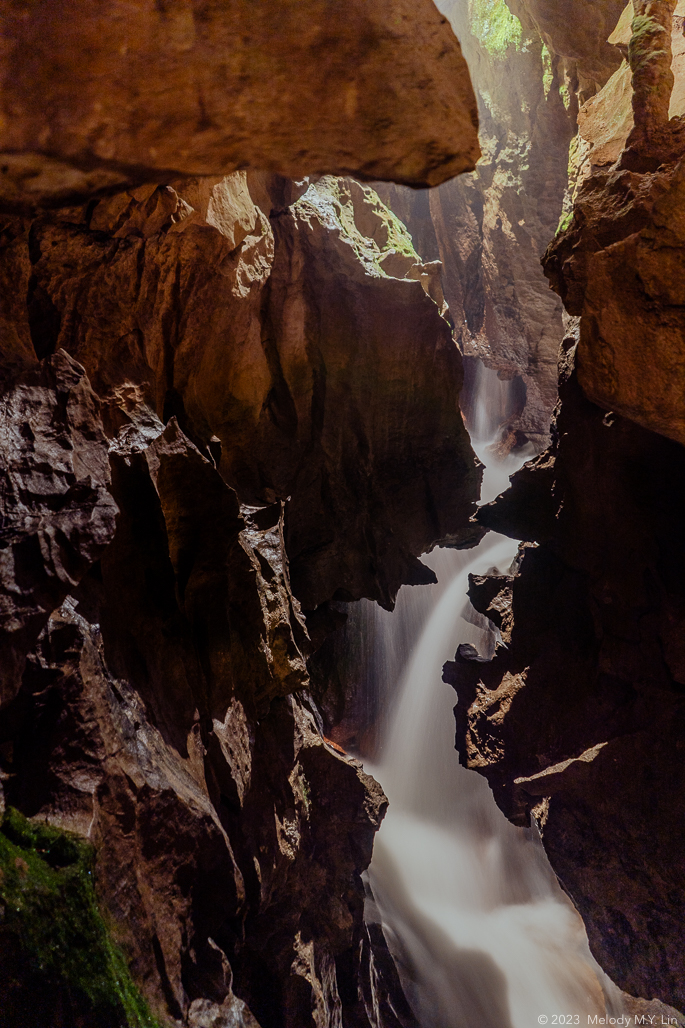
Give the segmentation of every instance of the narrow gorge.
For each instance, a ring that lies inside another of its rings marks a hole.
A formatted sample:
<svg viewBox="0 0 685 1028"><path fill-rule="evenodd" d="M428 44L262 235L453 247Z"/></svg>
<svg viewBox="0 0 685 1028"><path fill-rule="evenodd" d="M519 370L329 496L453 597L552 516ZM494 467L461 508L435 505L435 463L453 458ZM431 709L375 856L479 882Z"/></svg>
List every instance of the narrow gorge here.
<svg viewBox="0 0 685 1028"><path fill-rule="evenodd" d="M2 0L0 28L0 1028L533 1028L534 1024L685 1024L685 860L683 846L685 704L685 0L135 0Z"/></svg>

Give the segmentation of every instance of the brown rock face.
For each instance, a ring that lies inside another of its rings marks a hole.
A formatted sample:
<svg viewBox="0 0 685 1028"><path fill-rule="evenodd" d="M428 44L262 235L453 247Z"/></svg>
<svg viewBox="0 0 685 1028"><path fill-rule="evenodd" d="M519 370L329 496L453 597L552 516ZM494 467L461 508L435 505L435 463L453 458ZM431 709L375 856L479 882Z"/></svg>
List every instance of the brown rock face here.
<svg viewBox="0 0 685 1028"><path fill-rule="evenodd" d="M0 708L0 805L76 833L94 844L98 898L145 997L162 1024L247 1028L415 1028L379 926L364 928L362 877L386 803L378 785L352 760L325 741L321 718L308 690L307 656L336 621L328 601L370 596L390 607L401 583L424 581L432 575L417 558L438 541L465 546L482 531L470 524L480 478L457 403L463 374L433 264L422 263L401 223L369 188L347 179L291 184L276 176L242 173L143 186L29 219L7 219L2 238L3 316L3 603L6 682ZM0 974L0 1009L50 1009L51 983L43 980L34 998L30 980ZM49 1028L74 1028L62 1000ZM91 1025L112 1028L93 1009Z"/></svg>
<svg viewBox="0 0 685 1028"><path fill-rule="evenodd" d="M670 102L674 79L671 67L673 56L671 46L673 15L677 0L633 0L634 16L628 56L632 74L633 96L633 110L635 126L630 142L633 148L641 148L649 144L652 134L668 122Z"/></svg>
<svg viewBox="0 0 685 1028"><path fill-rule="evenodd" d="M570 78L574 80L574 90L583 98L593 95L616 69L622 59L620 53L608 40L621 15L625 5L624 0L573 0L569 3L548 3L543 0L512 0L511 7L523 20L529 19L533 22L550 49L565 65Z"/></svg>
<svg viewBox="0 0 685 1028"><path fill-rule="evenodd" d="M81 366L62 350L40 365L6 380L0 395L0 473L2 480L2 518L0 522L0 621L3 629L0 639L0 705L13 697L20 680L25 653L34 645L50 614L79 582L113 537L117 507L109 491L110 475L106 438L100 418L100 404Z"/></svg>
<svg viewBox="0 0 685 1028"><path fill-rule="evenodd" d="M147 450L116 458L113 487L121 508L115 539L80 591L55 612L28 663L21 692L5 712L4 727L11 724L14 743L5 800L27 813L90 837L97 849L97 886L136 976L157 1012L192 1025L238 1012L240 1025L267 1024L316 1024L355 987L363 895L358 874L370 859L372 839L386 804L379 788L359 767L326 747L306 698L268 700L306 685L306 670L292 630L306 641L297 605L289 591L278 511L240 513L235 495L172 422Z"/></svg>
<svg viewBox="0 0 685 1028"><path fill-rule="evenodd" d="M570 313L581 317L578 356L578 379L588 398L637 422L646 428L685 443L685 418L682 408L685 373L684 327L681 308L683 229L679 216L683 178L682 154L684 147L682 118L667 119L674 76L670 69L673 2L649 4L636 15L630 53L634 87L630 92L635 123L619 161L606 169L591 149L588 162L598 162L578 192L572 222L550 245L545 258L545 271ZM605 111L615 110L615 92L599 98L592 116L595 124ZM682 21L679 17L674 32L682 34ZM618 156L609 148L607 156Z"/></svg>
<svg viewBox="0 0 685 1028"><path fill-rule="evenodd" d="M112 490L119 507L116 536L73 593L51 616L26 666L20 690L0 713L4 803L88 838L96 846L98 894L145 996L164 1023L292 1026L325 1024L333 1011L344 1009L350 1024L371 1027L376 984L383 989L362 923L363 890L359 876L370 860L373 836L386 806L378 784L324 742L317 713L305 691L307 631L288 579L281 506L243 509L212 463L201 455L173 420L147 448L141 438L112 454ZM27 1009L34 999L13 987L13 1009ZM53 1011L49 1024L64 1028L73 1022ZM8 1008L1 983L0 1001Z"/></svg>
<svg viewBox="0 0 685 1028"><path fill-rule="evenodd" d="M397 220L358 184L324 180L270 223L251 201L241 174L241 203L221 197L208 207L216 225L199 224L181 193L200 206L196 186L159 187L144 201L126 195L99 203L89 218L99 229L43 218L31 227L32 275L53 316L34 330L40 348L63 347L84 364L96 389L106 399L108 426L126 436L151 407L163 421L173 415L206 454L213 445L223 475L248 503L287 500L286 534L296 592L308 610L339 594L344 600L368 596L390 606L401 581L427 581L431 576L415 558L440 540L466 545L475 535L467 523L479 485L457 401L462 379L460 358L440 309L427 293L432 281ZM176 204L159 230L161 196Z"/></svg>
<svg viewBox="0 0 685 1028"><path fill-rule="evenodd" d="M446 679L457 687L457 744L462 762L486 775L502 809L516 824L527 824L532 812L538 820L550 861L585 920L593 952L614 981L629 992L683 1006L682 955L683 906L679 886L684 870L680 844L683 782L681 763L674 755L683 749L685 666L682 642L685 611L682 584L685 560L680 523L685 465L683 448L615 414L609 414L583 397L572 362L574 342L570 340L553 451L515 476L511 492L479 512L479 519L494 529L541 540L540 545L524 544L509 577L472 580L469 594L475 607L498 624L507 648L500 648L491 662L474 662L466 652L446 667Z"/></svg>
<svg viewBox="0 0 685 1028"><path fill-rule="evenodd" d="M476 107L466 66L451 28L429 0L326 0L213 3L117 2L103 6L94 0L78 0L65 18L63 7L47 0L29 6L17 1L5 5L0 22L2 37L0 150L3 154L0 194L8 203L57 203L130 184L168 180L175 175L223 175L246 165L295 177L316 173L337 173L431 185L473 167L478 155Z"/></svg>
<svg viewBox="0 0 685 1028"><path fill-rule="evenodd" d="M600 91L581 106L578 115L578 135L572 144L569 162L569 195L566 203L564 224L568 226L573 205L582 184L590 176L615 164L630 138L630 147L626 157L632 170L657 170L662 149L673 150L673 140L659 138L669 119L679 118L685 111L685 4L679 0L672 15L673 4L654 6L654 18L643 10L638 16L643 29L632 44L633 3L627 5L610 39L627 57ZM659 68L659 89L652 91L652 72ZM655 44L660 55L654 60L647 58ZM678 123L672 120L665 135L671 136ZM670 24L671 38L664 37L664 26ZM633 70L636 74L637 90L633 92Z"/></svg>
<svg viewBox="0 0 685 1028"><path fill-rule="evenodd" d="M545 270L571 313L581 318L578 364L579 381L587 397L606 409L615 411L645 427L683 443L685 439L685 414L682 399L685 382L685 324L682 313L682 284L685 226L680 215L685 178L685 167L679 157L669 166L648 175L617 167L591 178L579 193L574 222L549 248Z"/></svg>

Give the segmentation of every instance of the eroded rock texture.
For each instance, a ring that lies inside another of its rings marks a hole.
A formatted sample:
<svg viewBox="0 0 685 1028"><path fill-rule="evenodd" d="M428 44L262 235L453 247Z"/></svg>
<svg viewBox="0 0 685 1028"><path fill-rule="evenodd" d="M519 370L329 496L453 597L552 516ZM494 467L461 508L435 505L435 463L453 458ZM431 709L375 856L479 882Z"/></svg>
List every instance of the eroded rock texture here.
<svg viewBox="0 0 685 1028"><path fill-rule="evenodd" d="M439 541L465 546L483 530L470 524L480 477L458 407L462 362L452 337L436 265L420 260L404 227L369 188L347 179L291 182L275 175L242 173L148 185L29 218L6 218L2 239L3 311L3 687L0 726L0 804L92 842L98 899L142 993L159 1023L214 1028L413 1028L380 928L364 928L362 877L386 803L379 786L352 760L324 739L321 717L310 694L306 658L338 621L328 601L369 596L391 608L399 584L432 578L418 556ZM31 1002L52 1028L69 1028L86 1001L72 981L49 972L0 984L0 1003L14 1028ZM93 1008L88 1024L110 1027Z"/></svg>
<svg viewBox="0 0 685 1028"><path fill-rule="evenodd" d="M235 496L172 424L146 453L120 460L114 480L122 511L115 541L83 587L81 601L68 600L51 618L25 673L23 687L3 720L13 725L12 776L6 786L6 802L86 836L97 846L97 889L137 979L156 1013L192 1025L240 1011L239 1025L256 1023L241 1007L244 1001L260 1024L326 1024L340 1003L339 990L354 990L361 941L359 872L370 859L372 838L386 803L379 788L354 765L326 746L306 702L289 694L307 681L288 617L292 608L278 545L278 526L259 530L242 521ZM259 614L261 575L269 584L269 609ZM211 536L201 518L212 498L215 502ZM200 491L200 476L214 483L214 491ZM336 975L336 960L351 970Z"/></svg>
<svg viewBox="0 0 685 1028"><path fill-rule="evenodd" d="M568 3L547 3L542 0L512 0L510 8L524 20L532 21L561 67L573 93L583 100L595 94L621 63L621 55L615 47L615 40L610 37L625 7L623 0L572 0Z"/></svg>
<svg viewBox="0 0 685 1028"><path fill-rule="evenodd" d="M286 531L296 593L308 610L339 594L346 600L369 596L389 606L401 582L432 580L415 557L441 539L464 545L475 535L467 524L478 483L457 400L462 376L460 358L438 304L430 296L434 276L422 264L396 219L359 185L325 180L270 222L244 192L240 223L209 208L214 224L198 223L179 192L164 186L138 201L125 194L73 215L93 226L43 219L31 223L26 242L33 256L32 276L52 314L50 339L42 323L39 346L64 348L82 363L106 404L108 424L123 437L152 410L165 422L172 414L248 503L287 500ZM192 183L186 194L196 204Z"/></svg>
<svg viewBox="0 0 685 1028"><path fill-rule="evenodd" d="M95 0L79 0L66 18L62 7L48 0L30 5L12 0L0 15L2 100L0 196L11 203L56 202L145 181L168 182L171 175L221 175L248 166L292 176L325 172L432 185L472 167L478 155L476 109L466 64L449 25L430 0L310 0L299 2L237 0L231 4L176 2L155 4L142 0L101 5Z"/></svg>
<svg viewBox="0 0 685 1028"><path fill-rule="evenodd" d="M81 366L62 351L8 380L0 398L0 444L2 515L0 523L0 563L1 571L0 704L13 696L22 672L24 654L33 646L51 611L61 603L113 538L117 508L109 490L110 476L107 441L100 417L100 404Z"/></svg>
<svg viewBox="0 0 685 1028"><path fill-rule="evenodd" d="M682 401L685 385L685 354L681 296L683 233L680 216L685 142L682 114L678 109L669 122L671 86L685 82L685 68L679 59L685 19L672 16L674 4L664 2L641 14L641 31L632 38L630 50L634 89L610 92L596 98L595 108L580 128L593 140L592 126L613 113L616 135L603 147L591 142L576 197L573 220L551 245L545 259L546 273L571 314L580 316L578 378L586 395L600 405L616 411L651 430L685 443L685 424ZM652 75L656 69L665 83L657 90ZM630 103L631 118L625 121L626 103ZM659 60L649 59L655 47Z"/></svg>
<svg viewBox="0 0 685 1028"><path fill-rule="evenodd" d="M685 455L682 445L682 312L677 298L680 279L679 194L683 148L680 118L667 122L668 100L647 73L651 46L657 67L667 68L673 2L639 6L629 53L634 76L631 100L635 126L614 165L592 169L578 190L572 220L548 249L544 268L571 314L560 363L560 402L553 425L553 446L515 476L510 491L478 513L480 523L525 541L507 577L472 579L470 594L475 608L498 624L504 642L490 662L475 661L466 648L445 669L446 679L457 687L457 744L462 762L486 775L502 809L518 825L536 816L551 863L584 917L593 951L606 971L626 991L683 1007L682 880L683 718L685 714L683 490Z"/></svg>

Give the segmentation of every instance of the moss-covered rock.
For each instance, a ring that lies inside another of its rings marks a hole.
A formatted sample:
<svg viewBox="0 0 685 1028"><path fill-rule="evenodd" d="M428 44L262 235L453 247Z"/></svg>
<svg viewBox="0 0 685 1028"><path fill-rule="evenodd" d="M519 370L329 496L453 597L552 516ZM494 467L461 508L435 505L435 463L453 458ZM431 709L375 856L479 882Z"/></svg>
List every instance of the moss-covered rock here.
<svg viewBox="0 0 685 1028"><path fill-rule="evenodd" d="M29 1011L33 1028L69 1028L83 1025L92 1028L159 1028L133 981L121 950L113 942L98 905L93 882L94 858L92 847L79 838L48 825L31 822L13 808L6 809L0 830L0 1023L3 1028L26 1028Z"/></svg>
<svg viewBox="0 0 685 1028"><path fill-rule="evenodd" d="M520 48L522 40L522 26L520 20L512 13L504 0L471 0L471 30L487 52L494 56L503 56L510 47Z"/></svg>
<svg viewBox="0 0 685 1028"><path fill-rule="evenodd" d="M404 277L405 269L422 261L414 247L411 235L396 215L383 203L378 195L371 187L349 179L324 176L311 186L296 205L296 211L305 221L313 217L325 220L327 227L338 232L353 249L356 257L371 277ZM395 269L388 271L392 254L404 258L402 275L397 276Z"/></svg>

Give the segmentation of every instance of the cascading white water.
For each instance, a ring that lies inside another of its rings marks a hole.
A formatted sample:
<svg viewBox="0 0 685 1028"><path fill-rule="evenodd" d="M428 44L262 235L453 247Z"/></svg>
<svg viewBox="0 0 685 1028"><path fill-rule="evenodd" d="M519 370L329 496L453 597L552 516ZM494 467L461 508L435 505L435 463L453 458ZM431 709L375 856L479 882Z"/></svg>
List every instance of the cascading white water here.
<svg viewBox="0 0 685 1028"><path fill-rule="evenodd" d="M467 604L468 574L507 568L517 550L514 541L491 533L471 552L439 550L426 559L440 580L437 586L421 588L421 601L402 589L396 613L374 617L374 630L382 635L380 652L388 653L399 626L412 633L412 620L419 623L415 641L404 667L381 742L379 764L367 768L381 782L391 805L377 837L369 877L380 919L406 993L421 1028L532 1028L541 1016L570 1015L570 1023L587 1024L588 1015L620 1012L620 994L591 958L582 922L556 881L537 837L510 824L499 811L484 778L461 767L454 746L454 692L441 681L442 663L452 658L459 643L470 642L482 651L490 643L485 632L460 616ZM490 467L484 481L484 502L503 491L520 460ZM487 463L487 439L474 441L480 457ZM482 377L480 405L487 405L486 387L493 373ZM488 425L487 413L481 413L480 426Z"/></svg>

